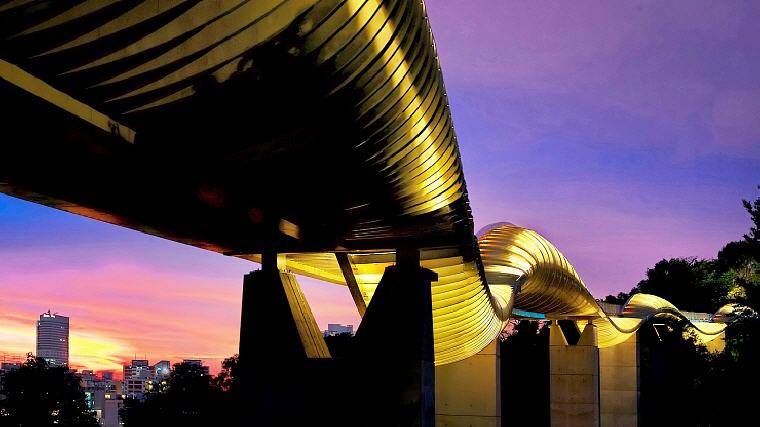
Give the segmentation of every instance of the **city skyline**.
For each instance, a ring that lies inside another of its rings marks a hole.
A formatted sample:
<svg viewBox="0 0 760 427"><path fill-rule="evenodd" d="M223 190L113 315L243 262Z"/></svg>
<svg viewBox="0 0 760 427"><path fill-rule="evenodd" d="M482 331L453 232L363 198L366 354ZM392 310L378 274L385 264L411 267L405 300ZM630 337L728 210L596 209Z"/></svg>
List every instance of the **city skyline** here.
<svg viewBox="0 0 760 427"><path fill-rule="evenodd" d="M119 380L123 379L123 373L129 365L137 361L144 361L155 360L148 356L148 353L134 353L131 358L127 355L122 355L107 368L89 366L81 362L67 363L70 357L75 360L87 360L92 348L86 345L77 345L77 351L82 353L71 352L67 340L65 354L66 362L58 362L50 359L49 345L44 348L49 351L40 351L40 324L44 319L53 318L65 319L66 329L65 333L68 340L70 332L69 325L70 317L64 315L49 309L48 311L39 315L39 320L36 321L37 329L35 336L35 348L27 351L8 351L0 348L0 354L3 362L22 364L26 359L28 354L44 359L53 365L63 365L80 372L93 371L100 374L109 372L114 378ZM174 363L191 362L200 364L206 361L200 357L179 355L169 360L160 360L159 364L169 363L165 368L170 370ZM353 325L345 325L328 323L324 331L324 335L333 335L341 333L353 333ZM75 331L74 335L84 337L90 335L85 331ZM88 343L86 338L75 342L82 343ZM216 366L214 370L206 369L213 373L218 371ZM50 335L49 327L45 334ZM118 367L116 363L122 363ZM225 355L222 359L229 357Z"/></svg>
<svg viewBox="0 0 760 427"><path fill-rule="evenodd" d="M498 11L469 3L427 2L457 130L476 227L503 219L542 232L562 250L597 297L630 289L658 259L682 256L713 257L726 242L739 239L750 225L739 200L756 198L760 167L759 76L757 5L739 4L684 6L646 2L618 4L528 5L509 4ZM237 351L242 276L257 265L203 251L0 195L0 351L34 347L33 318L48 308L71 315L71 363L98 369L119 369L130 355L146 353L153 359L201 358L217 363ZM359 317L346 288L303 279L302 284L321 329L328 323L359 324Z"/></svg>
<svg viewBox="0 0 760 427"><path fill-rule="evenodd" d="M56 312L52 313L50 309L47 312L40 314L37 323L36 348L22 353L1 351L2 362L19 365L25 362L29 354L43 359L52 366L66 366L75 371L84 374L88 372L94 372L100 376L104 374L110 378L122 380L127 369L137 361L151 361L147 354L134 354L131 358L126 355L122 356L123 362L121 366L110 369L93 369L92 367L76 363L72 364L68 363L68 359L71 354L76 358L84 355L72 354L69 350L67 341L65 353L65 361L59 361L55 359L55 354L62 349L52 348L50 343L42 344L45 348L41 349L40 332L40 323L49 318L65 319L66 330L65 332L67 339L70 332L68 328L70 318ZM205 367L209 371L209 367L203 364L204 360L191 358L182 358L170 360L160 360L155 364L157 373L160 368L162 374L166 375L175 363L196 363ZM54 325L48 323L47 328L43 327L45 335L42 341L50 341L50 330L53 326L58 327L58 322ZM341 325L329 325L333 326L343 326Z"/></svg>

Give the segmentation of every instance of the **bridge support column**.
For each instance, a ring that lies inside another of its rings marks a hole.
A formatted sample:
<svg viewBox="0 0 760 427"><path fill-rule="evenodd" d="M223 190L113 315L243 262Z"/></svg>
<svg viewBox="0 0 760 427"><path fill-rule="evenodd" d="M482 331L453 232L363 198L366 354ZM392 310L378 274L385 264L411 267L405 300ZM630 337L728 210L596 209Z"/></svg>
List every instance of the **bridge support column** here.
<svg viewBox="0 0 760 427"><path fill-rule="evenodd" d="M628 340L615 346L599 349L600 379L601 427L608 427L619 426L624 427L636 427L638 423L638 414L640 391L638 334L633 334Z"/></svg>
<svg viewBox="0 0 760 427"><path fill-rule="evenodd" d="M244 277L239 351L242 389L245 394L245 401L241 403L241 417L256 422L283 424L300 421L299 417L304 415L313 404L313 392L319 370L310 365L310 359L329 359L330 355L307 302L293 274L278 271L275 263L264 262L261 270L251 272Z"/></svg>
<svg viewBox="0 0 760 427"><path fill-rule="evenodd" d="M562 330L557 322L553 320L550 331L550 418L552 426L599 426L599 352L597 340L596 327L589 323L584 328L576 345L569 345Z"/></svg>
<svg viewBox="0 0 760 427"><path fill-rule="evenodd" d="M387 268L368 307L355 337L354 369L357 375L353 401L360 410L363 417L355 421L354 425L393 426L433 426L435 422L435 392L432 320L431 282L438 279L433 271L420 267L418 250L399 250L396 255L396 265Z"/></svg>
<svg viewBox="0 0 760 427"><path fill-rule="evenodd" d="M501 427L501 406L500 343L498 339L493 341L477 354L462 361L436 367L435 372L436 382L435 386L436 398L436 425L446 427Z"/></svg>

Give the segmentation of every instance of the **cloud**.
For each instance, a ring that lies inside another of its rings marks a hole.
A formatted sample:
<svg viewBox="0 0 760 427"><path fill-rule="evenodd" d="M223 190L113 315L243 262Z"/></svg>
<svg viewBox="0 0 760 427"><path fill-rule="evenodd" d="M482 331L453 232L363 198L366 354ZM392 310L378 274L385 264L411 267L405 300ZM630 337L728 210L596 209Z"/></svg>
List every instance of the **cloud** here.
<svg viewBox="0 0 760 427"><path fill-rule="evenodd" d="M35 321L41 312L51 309L71 318L71 363L74 367L101 370L120 370L122 364L133 357L146 355L152 360L168 359L177 362L184 358L202 358L214 363L213 369L217 371L219 362L237 352L242 274L234 280L211 279L202 274L197 277L193 271L182 274L155 271L143 266L116 264L102 264L89 268L72 268L64 264L49 264L40 271L28 270L11 274L7 270L0 275L5 304L0 320L0 347L3 351L18 354L34 351L35 335ZM347 288L301 278L302 286L323 329L327 323L341 322L358 324L358 317ZM16 262L19 258L0 261L0 268L7 262ZM36 255L47 261L47 250ZM22 256L34 258L34 252L27 252Z"/></svg>

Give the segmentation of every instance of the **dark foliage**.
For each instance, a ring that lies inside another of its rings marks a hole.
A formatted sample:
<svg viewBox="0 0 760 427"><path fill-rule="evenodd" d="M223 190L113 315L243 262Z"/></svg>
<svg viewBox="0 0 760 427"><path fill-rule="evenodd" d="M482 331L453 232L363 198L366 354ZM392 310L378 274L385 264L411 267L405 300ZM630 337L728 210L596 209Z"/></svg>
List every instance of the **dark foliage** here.
<svg viewBox="0 0 760 427"><path fill-rule="evenodd" d="M749 233L743 236L746 241L758 245L760 244L760 197L753 202L746 200L742 201L743 205L751 217L753 224L750 229ZM760 189L760 184L757 188Z"/></svg>
<svg viewBox="0 0 760 427"><path fill-rule="evenodd" d="M240 389L240 380L241 376L240 374L239 355L235 353L232 357L224 359L221 366L222 368L219 374L212 379L212 386L218 390L224 392L238 392Z"/></svg>
<svg viewBox="0 0 760 427"><path fill-rule="evenodd" d="M698 425L703 415L700 411L686 410L673 410L677 408L692 408L699 407L698 402L705 400L696 386L709 367L706 348L696 345L696 341L691 335L684 335L686 323L678 321L657 322L651 322L640 329L638 336L640 348L640 395L639 416L641 425Z"/></svg>
<svg viewBox="0 0 760 427"><path fill-rule="evenodd" d="M743 239L726 244L718 254L716 259L704 260L693 258L681 258L663 259L647 270L645 279L641 281L628 293L623 292L605 297L604 302L622 304L632 295L640 292L653 294L666 299L683 310L711 313L724 304L733 302L748 305L752 307L760 307L760 222L760 198L752 202L743 199L742 203L750 216L753 225Z"/></svg>
<svg viewBox="0 0 760 427"><path fill-rule="evenodd" d="M607 303L623 305L633 294L637 293L638 290L635 288L629 293L621 292L616 295L607 295L603 301Z"/></svg>
<svg viewBox="0 0 760 427"><path fill-rule="evenodd" d="M702 312L713 312L721 305L728 301L727 297L733 285L728 277L723 276L715 268L714 261L691 259L677 258L658 262L655 266L647 271L647 277L636 286L641 293L654 294L664 298L683 310Z"/></svg>
<svg viewBox="0 0 760 427"><path fill-rule="evenodd" d="M710 353L690 335L685 322L657 320L643 327L639 333L641 382L640 425L699 425L720 426L754 424L758 412L755 401L760 391L760 321L752 310L746 310L726 329L726 346L723 352ZM633 293L643 292L661 296L684 310L711 312L726 303L738 303L757 308L760 302L760 197L753 202L743 200L743 205L750 215L753 225L742 240L728 243L713 260L699 260L692 258L677 258L661 261L647 271L647 277L628 293L607 296L604 301L621 304Z"/></svg>
<svg viewBox="0 0 760 427"><path fill-rule="evenodd" d="M351 333L342 333L331 336L324 337L327 346L333 359L346 359L350 353L353 336Z"/></svg>
<svg viewBox="0 0 760 427"><path fill-rule="evenodd" d="M214 425L235 426L242 425L241 411L246 410L239 396L241 391L238 354L223 360L221 372L215 377L207 376L201 366L185 363L176 364L165 385L155 387L146 395L144 400L127 399L120 412L125 427L146 427L174 425L193 426L205 426Z"/></svg>
<svg viewBox="0 0 760 427"><path fill-rule="evenodd" d="M645 326L639 334L641 350L640 368L641 382L640 425L693 425L716 426L748 425L747 420L756 419L758 411L755 402L760 378L760 367L757 363L760 357L760 319L749 317L740 320L730 326L727 331L725 352L710 353L689 334L683 322L669 322ZM693 408L689 410L681 410L677 408Z"/></svg>
<svg viewBox="0 0 760 427"><path fill-rule="evenodd" d="M79 378L66 367L49 366L43 358L36 358L29 354L25 363L17 370L7 372L2 379L4 399L0 400L0 425L11 427L47 427L58 426L95 427L99 425L92 412L88 409Z"/></svg>
<svg viewBox="0 0 760 427"><path fill-rule="evenodd" d="M703 424L718 425L743 425L748 420L756 419L758 414L756 399L760 391L760 367L757 363L760 359L760 319L752 317L742 319L731 325L727 331L725 352L709 355L709 370L703 375L697 377L696 386L703 396L709 396L709 399L705 398L703 407L706 413Z"/></svg>
<svg viewBox="0 0 760 427"><path fill-rule="evenodd" d="M503 418L506 424L538 426L549 426L549 330L543 322L524 320L512 321L503 335L504 340L501 344L501 384L502 414L509 414Z"/></svg>

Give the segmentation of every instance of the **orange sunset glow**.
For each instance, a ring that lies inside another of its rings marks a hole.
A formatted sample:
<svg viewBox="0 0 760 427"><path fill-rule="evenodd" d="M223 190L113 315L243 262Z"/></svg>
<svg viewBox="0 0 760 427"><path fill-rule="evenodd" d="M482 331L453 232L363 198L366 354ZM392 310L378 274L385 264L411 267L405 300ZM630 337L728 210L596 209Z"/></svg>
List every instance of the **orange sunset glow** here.
<svg viewBox="0 0 760 427"><path fill-rule="evenodd" d="M163 359L178 362L185 358L202 359L216 372L221 360L238 352L240 303L243 274L258 268L257 264L197 249L42 207L5 198L6 202L18 204L45 217L47 222L34 229L21 229L4 243L15 243L15 247L0 248L0 279L3 291L0 297L0 357L22 356L35 350L36 322L40 314L48 310L70 317L70 363L73 368L112 371L120 378L123 365L134 358L147 358L153 363ZM347 288L306 279L300 280L313 308L319 327L325 329L327 323L345 323L358 325L359 318ZM46 233L45 227L58 227L62 222L78 224L84 232L65 235ZM104 234L120 236L118 242L97 241ZM27 237L38 233L48 236L31 244Z"/></svg>

